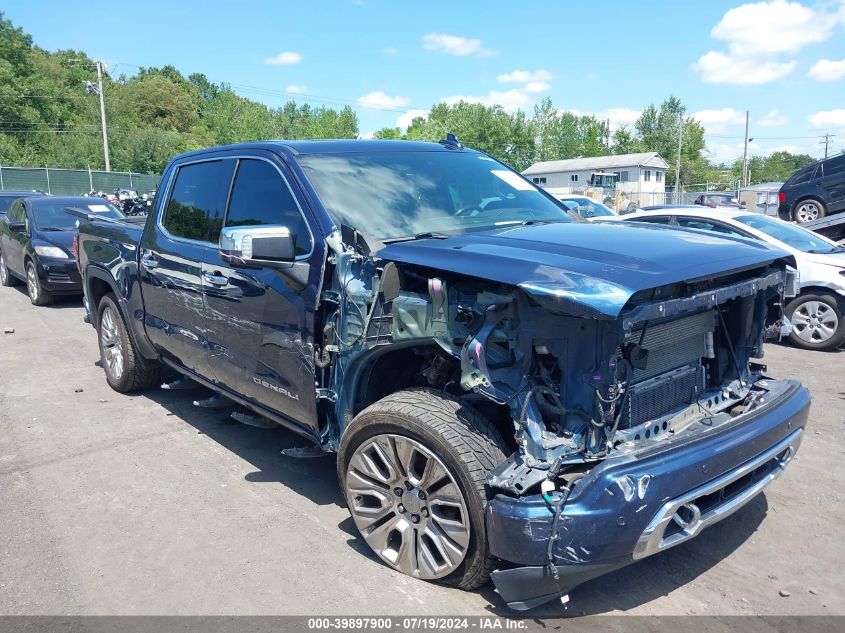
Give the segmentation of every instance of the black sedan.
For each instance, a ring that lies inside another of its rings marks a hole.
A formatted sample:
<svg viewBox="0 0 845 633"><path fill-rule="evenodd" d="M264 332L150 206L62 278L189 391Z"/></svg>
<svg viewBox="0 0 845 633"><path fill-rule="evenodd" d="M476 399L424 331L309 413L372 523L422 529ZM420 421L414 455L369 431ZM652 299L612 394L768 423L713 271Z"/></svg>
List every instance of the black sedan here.
<svg viewBox="0 0 845 633"><path fill-rule="evenodd" d="M121 219L125 217L117 208L104 200L81 197L45 197L18 198L12 204L4 218L0 219L0 285L13 286L20 280L25 282L31 302L38 306L50 305L56 295L80 294L82 290L81 280L72 243L77 235L77 218L68 214L65 209L72 207L113 219Z"/></svg>

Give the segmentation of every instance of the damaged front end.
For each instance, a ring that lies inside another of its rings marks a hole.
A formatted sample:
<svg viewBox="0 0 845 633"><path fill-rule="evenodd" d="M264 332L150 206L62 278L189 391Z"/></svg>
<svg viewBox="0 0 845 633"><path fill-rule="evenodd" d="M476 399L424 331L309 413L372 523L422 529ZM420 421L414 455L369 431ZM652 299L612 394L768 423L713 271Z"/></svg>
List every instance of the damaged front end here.
<svg viewBox="0 0 845 633"><path fill-rule="evenodd" d="M765 336L787 326L779 307L795 286L794 271L781 259L705 277L633 291L611 283L566 279L557 271L554 282L502 283L393 257L389 248L375 256L352 248L337 248L331 260L333 284L322 294L323 343L318 353L319 392L325 401L327 446L331 448L356 413L397 386L419 385L445 391L482 410L514 444L511 456L487 474L491 495L486 517L490 551L510 568L492 574L497 589L512 608L527 609L564 594L582 582L687 540L747 502L782 471L797 450L810 403L807 393L797 382L769 379L760 360Z"/></svg>

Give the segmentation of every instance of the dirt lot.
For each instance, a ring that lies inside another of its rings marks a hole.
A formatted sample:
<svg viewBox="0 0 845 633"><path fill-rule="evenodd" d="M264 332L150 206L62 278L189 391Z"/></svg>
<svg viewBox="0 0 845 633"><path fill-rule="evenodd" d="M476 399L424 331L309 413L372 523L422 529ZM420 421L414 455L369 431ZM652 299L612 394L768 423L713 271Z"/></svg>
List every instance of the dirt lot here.
<svg viewBox="0 0 845 633"><path fill-rule="evenodd" d="M109 390L100 368L94 330L82 322L83 311L76 299L48 308L33 308L22 291L0 287L0 328L14 328L14 334L0 334L0 614L475 614L506 613L491 588L469 594L409 579L386 568L368 554L343 506L331 458L296 460L280 456L280 449L303 442L283 430L265 430L234 424L225 414L191 406L204 393L155 390L129 398ZM531 614L537 616L621 613L652 614L845 614L845 550L843 546L845 461L842 437L845 353L824 354L771 345L766 358L772 374L796 376L812 388L814 401L811 423L800 452L786 474L746 508L689 543L574 590L567 611L556 604Z"/></svg>

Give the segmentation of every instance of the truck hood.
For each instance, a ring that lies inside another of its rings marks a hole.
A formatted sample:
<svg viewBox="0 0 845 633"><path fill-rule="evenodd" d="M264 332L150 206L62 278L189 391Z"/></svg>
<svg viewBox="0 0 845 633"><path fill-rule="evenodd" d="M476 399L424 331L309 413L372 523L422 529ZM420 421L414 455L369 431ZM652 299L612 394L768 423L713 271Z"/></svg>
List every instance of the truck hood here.
<svg viewBox="0 0 845 633"><path fill-rule="evenodd" d="M677 282L710 277L745 268L764 265L789 254L757 241L711 235L704 232L657 226L653 227L612 223L558 223L477 232L441 239L423 239L389 244L376 254L381 259L465 275L519 287L541 304L551 309L575 315L616 319L631 296L637 292Z"/></svg>

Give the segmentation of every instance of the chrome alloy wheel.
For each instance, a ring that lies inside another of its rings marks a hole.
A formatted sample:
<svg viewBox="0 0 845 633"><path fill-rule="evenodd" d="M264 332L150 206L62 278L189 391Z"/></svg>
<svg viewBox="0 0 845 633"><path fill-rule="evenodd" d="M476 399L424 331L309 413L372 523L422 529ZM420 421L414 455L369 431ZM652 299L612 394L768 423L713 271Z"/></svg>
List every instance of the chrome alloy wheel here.
<svg viewBox="0 0 845 633"><path fill-rule="evenodd" d="M118 317L111 307L106 307L103 311L101 316L100 331L100 343L103 361L105 365L105 369L114 380L119 380L124 372L123 342L117 324Z"/></svg>
<svg viewBox="0 0 845 633"><path fill-rule="evenodd" d="M820 218L821 209L818 203L812 200L805 200L796 208L795 217L798 223L805 223Z"/></svg>
<svg viewBox="0 0 845 633"><path fill-rule="evenodd" d="M814 344L826 342L836 333L839 326L839 320L835 310L825 303L818 301L808 301L799 305L793 313L792 324L797 336L802 340Z"/></svg>
<svg viewBox="0 0 845 633"><path fill-rule="evenodd" d="M345 493L355 524L368 544L381 559L404 574L426 580L441 578L453 572L464 561L470 542L469 514L465 500L455 478L441 460L422 444L405 436L390 434L382 434L368 439L358 447L350 459L346 476Z"/></svg>
<svg viewBox="0 0 845 633"><path fill-rule="evenodd" d="M38 302L40 290L36 270L34 265L30 264L27 268L27 288L30 299L34 303Z"/></svg>

